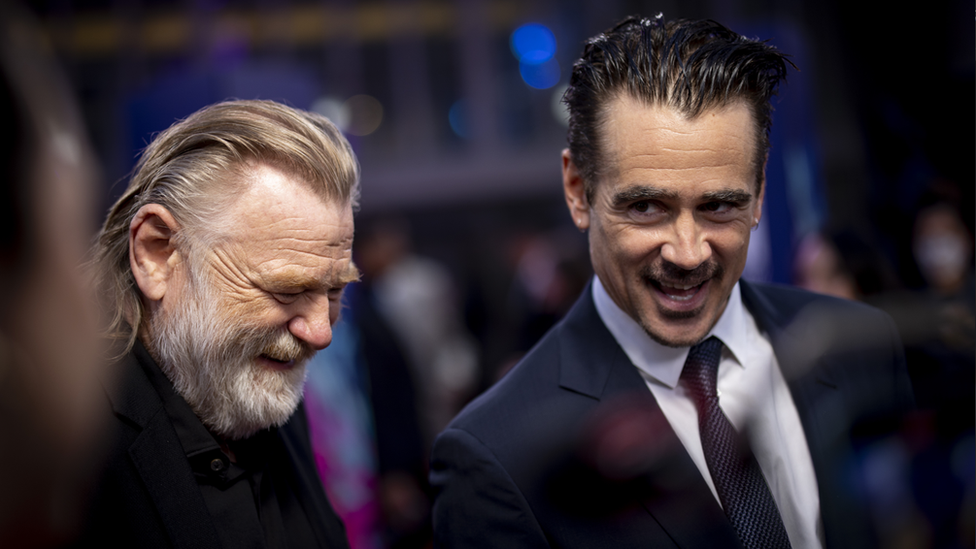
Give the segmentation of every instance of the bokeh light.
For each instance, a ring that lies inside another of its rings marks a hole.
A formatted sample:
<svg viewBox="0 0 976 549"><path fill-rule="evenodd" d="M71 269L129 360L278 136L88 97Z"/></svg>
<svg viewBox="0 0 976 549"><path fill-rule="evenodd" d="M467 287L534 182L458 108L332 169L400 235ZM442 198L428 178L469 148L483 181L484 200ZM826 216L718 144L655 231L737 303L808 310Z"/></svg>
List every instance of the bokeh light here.
<svg viewBox="0 0 976 549"><path fill-rule="evenodd" d="M459 99L453 103L449 110L448 116L450 125L455 134L462 138L466 139L470 138L470 116L468 112L468 101L464 99Z"/></svg>
<svg viewBox="0 0 976 549"><path fill-rule="evenodd" d="M322 96L315 100L311 107L313 111L326 117L342 131L347 132L351 116L348 109L340 99L334 97Z"/></svg>
<svg viewBox="0 0 976 549"><path fill-rule="evenodd" d="M383 106L378 100L371 96L367 95L355 95L346 100L344 106L349 113L350 117L348 127L346 132L352 135L359 136L365 136L369 135L378 129L382 122L383 118Z"/></svg>
<svg viewBox="0 0 976 549"><path fill-rule="evenodd" d="M517 28L511 35L510 44L514 55L521 62L531 64L540 64L552 59L556 52L556 40L551 30L542 24L534 23L528 23Z"/></svg>
<svg viewBox="0 0 976 549"><path fill-rule="evenodd" d="M539 64L533 64L521 62L519 67L520 73L524 82L531 87L538 89L547 89L556 85L560 79L560 68L558 62L553 57L548 60Z"/></svg>
<svg viewBox="0 0 976 549"><path fill-rule="evenodd" d="M561 74L558 62L555 58L556 48L555 36L549 28L539 23L528 23L515 29L510 38L510 44L513 54L519 61L519 71L524 82L531 87L538 89L548 89L555 85L559 82Z"/></svg>

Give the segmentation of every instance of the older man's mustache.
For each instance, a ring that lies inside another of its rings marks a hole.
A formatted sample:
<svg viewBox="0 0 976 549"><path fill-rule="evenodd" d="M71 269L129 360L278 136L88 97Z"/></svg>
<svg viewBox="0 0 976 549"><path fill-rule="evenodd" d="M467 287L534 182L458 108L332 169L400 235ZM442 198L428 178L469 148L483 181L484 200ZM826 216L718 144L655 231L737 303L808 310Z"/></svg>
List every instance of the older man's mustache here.
<svg viewBox="0 0 976 549"><path fill-rule="evenodd" d="M295 337L289 331L277 331L270 336L270 341L265 342L260 348L260 354L276 361L285 363L293 361L297 364L307 361L315 354L316 350L307 344Z"/></svg>

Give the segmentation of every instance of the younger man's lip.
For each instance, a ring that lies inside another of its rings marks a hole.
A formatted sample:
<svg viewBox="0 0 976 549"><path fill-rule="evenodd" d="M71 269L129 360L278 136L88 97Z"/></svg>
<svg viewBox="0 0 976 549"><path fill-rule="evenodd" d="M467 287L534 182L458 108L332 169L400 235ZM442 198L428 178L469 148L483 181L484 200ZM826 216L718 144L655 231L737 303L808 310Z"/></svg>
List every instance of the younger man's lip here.
<svg viewBox="0 0 976 549"><path fill-rule="evenodd" d="M668 282L653 279L649 280L650 284L660 294L660 299L665 300L660 304L667 309L672 309L676 311L684 311L691 310L700 305L700 303L705 297L708 285L711 279L709 278L695 284Z"/></svg>
<svg viewBox="0 0 976 549"><path fill-rule="evenodd" d="M699 288L709 280L707 279L691 283L687 282L672 282L656 279L649 279L649 282L663 292L667 293L668 290L682 292Z"/></svg>
<svg viewBox="0 0 976 549"><path fill-rule="evenodd" d="M659 285L663 288L667 288L677 290L686 291L694 288L700 286L704 282L699 282L695 284L691 284L669 283L661 281L660 280Z"/></svg>

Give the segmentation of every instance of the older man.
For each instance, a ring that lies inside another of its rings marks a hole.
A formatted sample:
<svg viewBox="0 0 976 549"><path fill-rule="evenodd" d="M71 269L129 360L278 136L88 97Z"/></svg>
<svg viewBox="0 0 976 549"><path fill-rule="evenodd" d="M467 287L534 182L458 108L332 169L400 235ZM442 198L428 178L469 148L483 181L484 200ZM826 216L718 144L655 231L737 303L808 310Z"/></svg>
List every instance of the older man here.
<svg viewBox="0 0 976 549"><path fill-rule="evenodd" d="M329 345L344 286L359 277L351 258L353 211L358 195L358 165L349 145L326 118L267 101L232 101L205 108L161 133L143 153L127 190L110 211L96 244L95 261L101 290L115 314L111 330L125 352L122 385L109 396L115 420L113 447L82 545L110 547L347 547L344 530L322 490L311 456L301 404L306 362L315 352Z"/></svg>
<svg viewBox="0 0 976 549"><path fill-rule="evenodd" d="M574 307L502 381L466 408L438 438L433 449L431 483L438 491L433 517L437 543L446 547L565 547L800 548L862 546L870 542L870 530L844 474L850 447L849 426L866 415L900 410L912 403L902 352L892 321L874 309L798 291L741 282L751 231L761 221L772 95L787 69L783 55L763 42L747 39L712 21L666 21L660 16L652 20L631 18L587 42L582 58L575 64L565 100L570 110L569 147L562 155L564 195L575 224L588 233L595 278Z"/></svg>

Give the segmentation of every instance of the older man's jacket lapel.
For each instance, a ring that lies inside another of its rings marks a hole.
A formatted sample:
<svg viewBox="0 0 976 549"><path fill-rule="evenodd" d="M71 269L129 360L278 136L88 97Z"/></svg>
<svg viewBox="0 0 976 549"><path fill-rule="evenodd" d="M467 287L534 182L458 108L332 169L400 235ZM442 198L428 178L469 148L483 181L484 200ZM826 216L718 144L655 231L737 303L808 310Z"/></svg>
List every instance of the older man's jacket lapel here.
<svg viewBox="0 0 976 549"><path fill-rule="evenodd" d="M216 531L176 433L166 413L162 403L133 352L126 360L124 375L128 378L111 400L116 417L128 425L131 438L126 455L159 516L158 527L164 529L174 547L189 548L220 547Z"/></svg>

